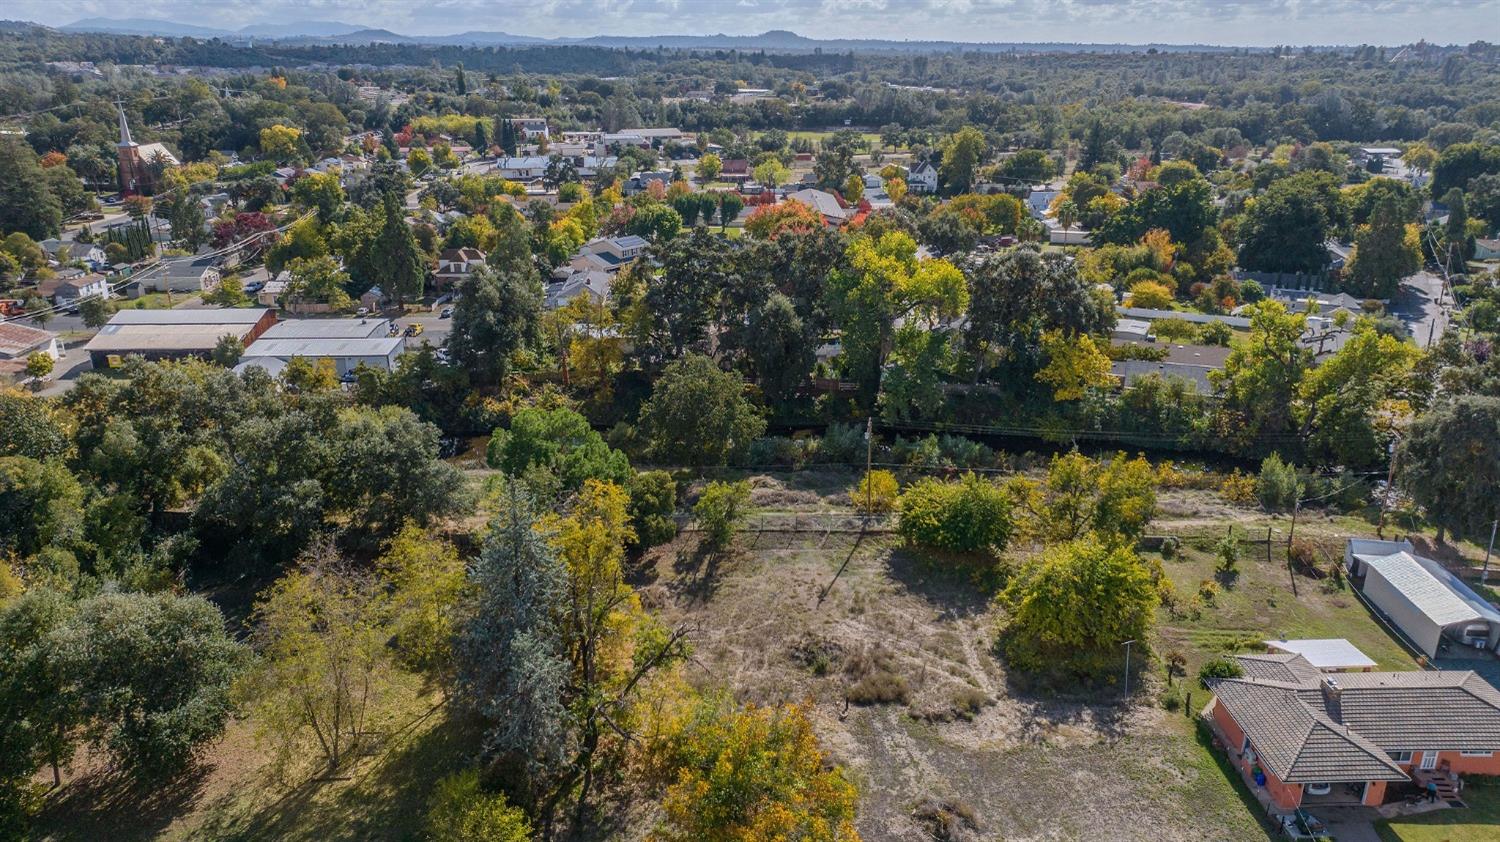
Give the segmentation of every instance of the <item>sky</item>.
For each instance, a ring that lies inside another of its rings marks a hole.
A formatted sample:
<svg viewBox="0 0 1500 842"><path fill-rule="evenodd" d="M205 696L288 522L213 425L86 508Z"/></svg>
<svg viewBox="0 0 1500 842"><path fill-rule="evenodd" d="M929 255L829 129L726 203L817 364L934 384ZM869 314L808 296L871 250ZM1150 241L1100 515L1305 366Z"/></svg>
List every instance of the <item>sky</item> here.
<svg viewBox="0 0 1500 842"><path fill-rule="evenodd" d="M154 18L217 28L306 20L331 20L418 35L486 30L547 37L596 35L753 34L776 28L815 38L863 38L1015 42L1054 41L1109 43L1196 43L1230 45L1323 44L1405 44L1422 38L1437 43L1468 43L1475 40L1500 41L1500 0L521 0L259 0L253 3L212 3L201 0L7 0L3 17L60 26L85 17Z"/></svg>

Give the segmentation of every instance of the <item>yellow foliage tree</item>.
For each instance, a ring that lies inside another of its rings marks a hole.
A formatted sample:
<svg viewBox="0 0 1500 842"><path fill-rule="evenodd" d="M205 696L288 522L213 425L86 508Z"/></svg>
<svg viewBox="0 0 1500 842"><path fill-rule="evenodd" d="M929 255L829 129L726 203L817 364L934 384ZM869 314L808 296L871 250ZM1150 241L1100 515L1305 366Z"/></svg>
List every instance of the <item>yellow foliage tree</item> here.
<svg viewBox="0 0 1500 842"><path fill-rule="evenodd" d="M276 124L259 130L259 143L262 153L278 161L288 160L296 156L299 151L302 132L298 129L280 124Z"/></svg>
<svg viewBox="0 0 1500 842"><path fill-rule="evenodd" d="M1110 358L1099 350L1090 335L1082 334L1070 339L1059 331L1050 331L1042 337L1043 352L1049 362L1036 375L1036 380L1053 386L1055 401L1066 401L1082 399L1089 388L1105 387L1112 383Z"/></svg>

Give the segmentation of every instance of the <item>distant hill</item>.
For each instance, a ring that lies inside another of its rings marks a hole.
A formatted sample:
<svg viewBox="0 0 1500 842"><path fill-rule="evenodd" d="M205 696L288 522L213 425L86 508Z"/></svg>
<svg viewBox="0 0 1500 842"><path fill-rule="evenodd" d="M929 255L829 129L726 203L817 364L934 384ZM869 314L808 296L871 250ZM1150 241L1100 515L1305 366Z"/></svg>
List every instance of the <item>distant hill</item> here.
<svg viewBox="0 0 1500 842"><path fill-rule="evenodd" d="M250 25L237 30L222 30L143 18L88 18L66 25L63 30L178 37L272 39L291 44L407 44L445 46L560 46L575 45L635 49L724 50L791 52L946 52L963 51L1002 52L1131 52L1154 48L1162 52L1203 51L1228 51L1234 48L1205 45L1032 43L989 43L946 41L902 41L875 39L814 39L784 30L774 30L755 35L714 35L598 36L550 39L495 31L469 31L446 35L417 36L329 21L315 21Z"/></svg>

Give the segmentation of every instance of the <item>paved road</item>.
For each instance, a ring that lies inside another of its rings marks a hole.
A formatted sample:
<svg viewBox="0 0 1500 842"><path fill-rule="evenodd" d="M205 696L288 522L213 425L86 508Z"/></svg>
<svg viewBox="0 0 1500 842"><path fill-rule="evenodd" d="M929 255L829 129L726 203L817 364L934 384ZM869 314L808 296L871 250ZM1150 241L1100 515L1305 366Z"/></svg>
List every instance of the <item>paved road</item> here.
<svg viewBox="0 0 1500 842"><path fill-rule="evenodd" d="M1448 316L1439 299L1451 304L1444 293L1441 276L1424 270L1404 280L1389 307L1390 312L1403 320L1418 346L1425 347L1441 339L1448 324Z"/></svg>

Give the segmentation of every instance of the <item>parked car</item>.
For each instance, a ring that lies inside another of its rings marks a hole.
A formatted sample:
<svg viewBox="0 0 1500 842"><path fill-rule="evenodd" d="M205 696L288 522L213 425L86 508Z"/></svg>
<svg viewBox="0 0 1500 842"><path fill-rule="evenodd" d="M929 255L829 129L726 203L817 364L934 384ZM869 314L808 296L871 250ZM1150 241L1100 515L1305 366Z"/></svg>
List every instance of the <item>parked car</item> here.
<svg viewBox="0 0 1500 842"><path fill-rule="evenodd" d="M420 323L410 323L405 330L405 336L409 337L413 337L423 334L424 326Z"/></svg>
<svg viewBox="0 0 1500 842"><path fill-rule="evenodd" d="M361 306L356 311L356 316L363 318L369 315L369 308Z"/></svg>
<svg viewBox="0 0 1500 842"><path fill-rule="evenodd" d="M439 317L442 319L447 319L452 317L453 311L453 307L445 307L440 313Z"/></svg>

